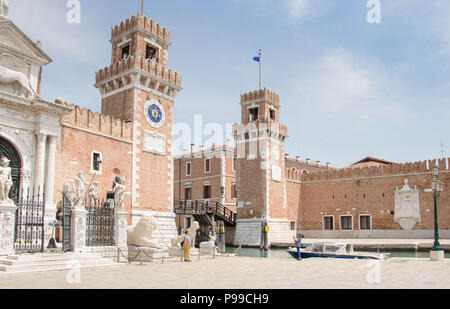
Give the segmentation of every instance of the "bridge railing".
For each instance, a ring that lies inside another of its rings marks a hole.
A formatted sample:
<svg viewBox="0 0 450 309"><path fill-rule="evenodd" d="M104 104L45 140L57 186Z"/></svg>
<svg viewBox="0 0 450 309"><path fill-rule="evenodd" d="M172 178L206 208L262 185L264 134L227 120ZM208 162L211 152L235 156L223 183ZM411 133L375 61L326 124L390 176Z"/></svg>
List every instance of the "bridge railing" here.
<svg viewBox="0 0 450 309"><path fill-rule="evenodd" d="M235 224L236 218L236 213L235 213L220 203L218 202L212 203L207 201L189 200L182 200L180 201L175 201L174 209L175 213L180 214L190 214L195 215L208 214L212 214L232 224Z"/></svg>

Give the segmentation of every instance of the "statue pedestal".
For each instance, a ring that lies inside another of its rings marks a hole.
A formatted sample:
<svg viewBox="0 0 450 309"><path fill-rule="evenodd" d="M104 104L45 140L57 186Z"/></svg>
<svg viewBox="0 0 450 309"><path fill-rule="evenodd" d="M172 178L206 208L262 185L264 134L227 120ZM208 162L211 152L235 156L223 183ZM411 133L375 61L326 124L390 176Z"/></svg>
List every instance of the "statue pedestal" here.
<svg viewBox="0 0 450 309"><path fill-rule="evenodd" d="M444 251L442 250L440 251L430 251L430 260L433 261L444 261Z"/></svg>
<svg viewBox="0 0 450 309"><path fill-rule="evenodd" d="M156 248L144 247L128 246L128 255L129 259L132 259L130 261L153 262L162 262L163 258L168 258L170 257L169 252L169 248L157 249ZM138 254L138 253L139 251L142 251Z"/></svg>
<svg viewBox="0 0 450 309"><path fill-rule="evenodd" d="M83 253L87 250L85 248L86 246L86 218L88 211L83 208L73 208L71 218L71 247L74 253Z"/></svg>
<svg viewBox="0 0 450 309"><path fill-rule="evenodd" d="M14 245L15 239L14 240L15 234L14 236L15 230L15 221L17 206L15 206L13 202L5 201L0 203L0 256L10 255L15 253Z"/></svg>
<svg viewBox="0 0 450 309"><path fill-rule="evenodd" d="M217 254L217 248L213 242L208 241L206 242L201 242L200 244L199 253L202 257L202 255L211 256Z"/></svg>
<svg viewBox="0 0 450 309"><path fill-rule="evenodd" d="M114 215L115 237L115 245L120 248L122 249L126 249L127 247L127 222L128 214L126 211L122 210L117 210Z"/></svg>

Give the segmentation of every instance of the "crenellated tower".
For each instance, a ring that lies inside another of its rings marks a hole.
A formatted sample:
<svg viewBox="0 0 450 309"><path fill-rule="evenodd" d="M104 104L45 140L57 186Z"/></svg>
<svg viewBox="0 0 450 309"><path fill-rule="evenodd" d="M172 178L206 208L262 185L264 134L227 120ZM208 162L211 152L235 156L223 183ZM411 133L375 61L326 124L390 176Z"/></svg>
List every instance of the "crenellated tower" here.
<svg viewBox="0 0 450 309"><path fill-rule="evenodd" d="M156 232L170 239L176 231L173 209L173 171L172 134L174 102L177 92L181 90L182 76L168 68L168 49L171 44L169 31L145 16L138 14L117 25L112 28L110 41L112 45L111 65L97 72L95 87L100 91L102 98L102 113L131 123L133 148L132 157L132 179L127 182L131 196L133 221L145 214L150 214L161 218L159 225L163 222L169 222L170 227L164 228L166 232ZM168 228L171 232L167 233Z"/></svg>
<svg viewBox="0 0 450 309"><path fill-rule="evenodd" d="M284 149L284 143L288 133L286 126L282 125L279 120L280 99L278 95L271 91L265 89L241 94L241 123L234 125L233 132L237 146L237 158L239 162L237 174L238 208L235 242L245 245L259 245L261 238L261 229L262 223L268 224L270 230L268 234L269 243L290 242L293 234L290 230L287 212Z"/></svg>

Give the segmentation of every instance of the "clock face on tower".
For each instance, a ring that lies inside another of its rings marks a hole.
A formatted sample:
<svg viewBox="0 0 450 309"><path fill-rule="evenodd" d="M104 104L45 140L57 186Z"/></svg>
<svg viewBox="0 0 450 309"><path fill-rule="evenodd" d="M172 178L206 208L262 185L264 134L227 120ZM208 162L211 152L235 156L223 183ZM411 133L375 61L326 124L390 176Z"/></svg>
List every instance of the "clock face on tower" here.
<svg viewBox="0 0 450 309"><path fill-rule="evenodd" d="M144 110L146 120L151 126L155 128L159 128L163 126L165 122L165 111L163 106L156 100L151 100L146 102Z"/></svg>

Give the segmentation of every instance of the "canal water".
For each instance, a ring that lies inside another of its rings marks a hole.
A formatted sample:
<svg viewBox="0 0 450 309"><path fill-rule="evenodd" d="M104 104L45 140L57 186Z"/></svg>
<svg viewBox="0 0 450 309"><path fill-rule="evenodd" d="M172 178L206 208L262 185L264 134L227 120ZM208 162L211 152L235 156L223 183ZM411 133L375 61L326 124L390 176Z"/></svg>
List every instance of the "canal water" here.
<svg viewBox="0 0 450 309"><path fill-rule="evenodd" d="M259 248L241 248L242 256L246 257L265 258L271 258L292 259L292 257L287 253L286 249L280 248L273 248L267 251L260 251ZM373 251L371 252L387 253L392 258L429 258L430 256L429 251ZM226 247L226 253L229 253L239 255L239 248L233 247ZM450 252L445 252L445 258L450 258Z"/></svg>

